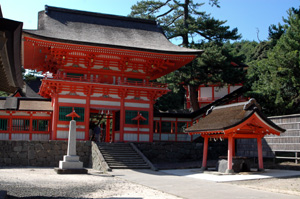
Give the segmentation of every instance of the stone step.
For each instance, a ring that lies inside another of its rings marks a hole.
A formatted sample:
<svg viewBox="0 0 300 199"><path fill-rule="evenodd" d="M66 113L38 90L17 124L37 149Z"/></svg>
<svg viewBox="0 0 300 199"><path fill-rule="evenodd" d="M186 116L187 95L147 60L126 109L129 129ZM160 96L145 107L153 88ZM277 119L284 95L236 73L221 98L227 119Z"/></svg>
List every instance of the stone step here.
<svg viewBox="0 0 300 199"><path fill-rule="evenodd" d="M113 143L109 144L99 144L98 146L105 160L111 169L137 169L141 168L144 169L148 169L150 168L140 155L127 143L122 143L114 144L116 143Z"/></svg>
<svg viewBox="0 0 300 199"><path fill-rule="evenodd" d="M142 161L137 161L123 160L104 160L108 163L115 163L130 164L146 164L146 162Z"/></svg>
<svg viewBox="0 0 300 199"><path fill-rule="evenodd" d="M112 169L148 169L151 167L147 166L111 166Z"/></svg>

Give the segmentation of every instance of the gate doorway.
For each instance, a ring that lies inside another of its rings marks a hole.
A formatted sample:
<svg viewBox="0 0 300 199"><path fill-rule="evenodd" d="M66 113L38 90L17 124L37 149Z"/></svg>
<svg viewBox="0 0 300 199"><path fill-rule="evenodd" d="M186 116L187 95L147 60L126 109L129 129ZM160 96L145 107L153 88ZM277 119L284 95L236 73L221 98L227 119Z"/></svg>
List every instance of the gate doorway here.
<svg viewBox="0 0 300 199"><path fill-rule="evenodd" d="M89 133L89 139L98 142L104 142L109 143L114 141L114 127L113 129L115 118L114 120L116 110L107 109L95 108L91 108L90 111Z"/></svg>

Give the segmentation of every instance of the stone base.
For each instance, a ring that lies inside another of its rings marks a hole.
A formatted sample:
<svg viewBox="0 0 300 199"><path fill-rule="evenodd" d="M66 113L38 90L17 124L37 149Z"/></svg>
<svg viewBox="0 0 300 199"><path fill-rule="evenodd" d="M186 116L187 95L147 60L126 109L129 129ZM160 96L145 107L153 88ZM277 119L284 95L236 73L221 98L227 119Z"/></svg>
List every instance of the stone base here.
<svg viewBox="0 0 300 199"><path fill-rule="evenodd" d="M64 159L63 161L59 161L59 168L62 169L83 169L83 162L79 161L79 156L71 156L65 155L63 159Z"/></svg>
<svg viewBox="0 0 300 199"><path fill-rule="evenodd" d="M218 172L223 173L232 173L245 172L249 172L251 166L250 159L243 157L233 157L232 162L232 168L230 171L228 168L228 163L227 159L222 159L225 157L221 157L217 164L217 168ZM226 156L225 158L227 158Z"/></svg>
<svg viewBox="0 0 300 199"><path fill-rule="evenodd" d="M54 168L55 172L58 174L87 174L88 172L88 170L83 168L81 169L66 169Z"/></svg>

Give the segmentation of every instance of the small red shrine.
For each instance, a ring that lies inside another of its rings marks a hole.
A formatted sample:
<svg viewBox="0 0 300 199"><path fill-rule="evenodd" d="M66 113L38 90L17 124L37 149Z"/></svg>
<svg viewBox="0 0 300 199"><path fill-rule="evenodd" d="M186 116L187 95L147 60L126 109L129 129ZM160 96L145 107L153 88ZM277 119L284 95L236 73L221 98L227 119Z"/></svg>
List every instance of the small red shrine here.
<svg viewBox="0 0 300 199"><path fill-rule="evenodd" d="M209 139L219 139L221 140L228 139L228 157L227 173L232 173L232 160L235 155L235 139L257 139L258 161L259 165L259 169L263 170L262 138L266 135L270 134L279 135L286 131L275 124L261 113L259 104L256 103L255 99L251 99L247 102L237 103L223 106L213 107L207 111L206 117L200 119L199 122L190 127L186 129L186 132L190 134L200 134L204 139L203 158L202 165L202 169L205 169L207 166L207 159L208 145Z"/></svg>
<svg viewBox="0 0 300 199"><path fill-rule="evenodd" d="M189 63L203 51L179 47L169 42L162 30L155 21L103 14L45 6L45 10L38 13L38 30L23 30L23 65L25 69L33 69L45 73L49 71L52 75L46 76L42 81L39 93L42 97L51 99L52 112L43 113L52 119L46 119L48 131L52 140L66 139L68 135L68 124L70 119L65 116L74 109L81 118L77 118L77 139L85 140L89 139L90 114L105 114L108 125L112 119L112 133L106 124L106 140L116 142L136 141L141 142L153 142L154 125L153 106L156 99L169 91L166 85L152 82L157 78L169 73ZM133 120L140 115L143 119ZM185 123L193 121L183 119Z"/></svg>

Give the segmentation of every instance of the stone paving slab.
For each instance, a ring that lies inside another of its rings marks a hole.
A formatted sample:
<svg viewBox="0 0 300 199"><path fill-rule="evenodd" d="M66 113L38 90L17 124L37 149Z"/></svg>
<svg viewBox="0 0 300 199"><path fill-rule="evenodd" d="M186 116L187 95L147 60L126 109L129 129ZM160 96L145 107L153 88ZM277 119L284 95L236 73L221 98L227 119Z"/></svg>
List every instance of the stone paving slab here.
<svg viewBox="0 0 300 199"><path fill-rule="evenodd" d="M187 177L205 180L217 182L228 182L232 181L251 180L259 179L274 178L278 178L289 177L300 176L300 171L286 170L276 170L266 169L265 171L261 172L243 172L239 174L227 175L229 174L222 174L218 172L211 171L207 171L203 172L198 169L174 169L172 170L163 170L162 172L174 175Z"/></svg>
<svg viewBox="0 0 300 199"><path fill-rule="evenodd" d="M275 198L278 199L299 199L299 196L272 192L253 189L235 185L226 183L221 183L217 181L209 180L207 179L215 177L211 174L210 175L206 174L206 179L201 179L197 176L201 175L196 171L192 169L187 170L183 169L177 170L165 170L161 171L143 170L128 170L114 170L110 173L117 177L158 190L183 198L192 199L209 199L213 198L232 199L236 198L241 199L258 199L256 198L265 199ZM222 176L228 178L233 176ZM274 171L273 176L278 172ZM198 177L190 177L194 175Z"/></svg>

